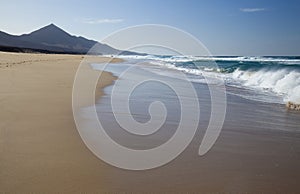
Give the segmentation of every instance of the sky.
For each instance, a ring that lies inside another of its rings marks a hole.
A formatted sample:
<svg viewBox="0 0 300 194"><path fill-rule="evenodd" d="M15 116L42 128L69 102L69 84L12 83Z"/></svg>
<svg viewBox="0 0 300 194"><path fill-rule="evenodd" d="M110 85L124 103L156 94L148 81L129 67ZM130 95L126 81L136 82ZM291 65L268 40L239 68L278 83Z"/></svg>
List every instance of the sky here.
<svg viewBox="0 0 300 194"><path fill-rule="evenodd" d="M0 30L8 33L17 35L30 32L46 25L53 23L70 33L99 41L118 30L132 26L146 24L160 24L173 26L189 33L202 42L213 55L241 55L245 56L296 55L300 55L300 0L294 0L210 0L116 0L104 1L100 0L82 1L68 1L56 0L48 1L28 0L24 1L10 0L11 1L0 0Z"/></svg>

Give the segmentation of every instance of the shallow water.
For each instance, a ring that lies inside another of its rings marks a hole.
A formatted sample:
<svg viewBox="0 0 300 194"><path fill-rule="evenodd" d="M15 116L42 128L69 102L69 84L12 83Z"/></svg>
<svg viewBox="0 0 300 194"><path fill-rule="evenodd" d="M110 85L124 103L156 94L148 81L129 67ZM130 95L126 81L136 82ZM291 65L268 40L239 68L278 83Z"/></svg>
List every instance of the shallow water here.
<svg viewBox="0 0 300 194"><path fill-rule="evenodd" d="M198 156L198 150L208 125L211 113L211 102L208 87L205 83L194 82L193 86L197 94L200 112L198 128L194 138L185 151L174 160L163 166L155 169L143 171L132 171L124 170L109 166L110 173L107 178L111 183L106 190L114 192L232 192L248 192L253 193L262 192L267 193L300 191L300 187L298 183L300 179L300 169L299 165L300 159L300 113L286 110L283 104L267 103L250 100L227 92L227 108L225 120L220 135L211 150L203 156ZM105 88L106 95L97 101L96 107L99 119L107 133L113 140L126 147L139 150L150 149L161 145L174 135L181 117L179 98L173 90L165 84L155 81L162 79L177 85L184 91L188 89L180 86L184 80L167 76L170 72L155 73L148 71L151 66L147 67L122 64L111 64L105 69L120 77L120 81L116 84ZM130 134L119 125L115 118L115 113L124 118L131 116L138 122L145 123L150 120L149 105L155 101L163 102L167 111L166 121L158 131L150 135L144 136ZM123 94L127 93L129 85L138 81L142 77L152 78L151 80L140 85L132 92L129 100L130 114L121 109L113 114L111 103L111 95L113 90L119 91L113 93L116 105L118 107L127 102ZM129 67L132 72L125 75L121 73ZM189 109L193 110L195 104L188 104ZM238 89L227 86L227 90L231 91ZM189 130L189 125L185 125L186 129ZM102 65L96 65L100 70ZM191 110L190 115L195 114Z"/></svg>

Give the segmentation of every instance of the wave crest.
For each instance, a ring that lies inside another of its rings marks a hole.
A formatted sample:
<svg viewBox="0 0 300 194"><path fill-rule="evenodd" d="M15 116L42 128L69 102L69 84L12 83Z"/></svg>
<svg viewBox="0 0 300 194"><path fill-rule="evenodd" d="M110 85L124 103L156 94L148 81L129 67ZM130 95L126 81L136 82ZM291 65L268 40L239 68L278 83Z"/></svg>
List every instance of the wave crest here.
<svg viewBox="0 0 300 194"><path fill-rule="evenodd" d="M273 70L267 69L262 69L258 71L243 71L237 68L232 74L232 78L242 81L245 86L256 87L265 90L270 90L275 93L284 97L284 102L290 101L296 103L300 103L300 72L294 70L284 69Z"/></svg>

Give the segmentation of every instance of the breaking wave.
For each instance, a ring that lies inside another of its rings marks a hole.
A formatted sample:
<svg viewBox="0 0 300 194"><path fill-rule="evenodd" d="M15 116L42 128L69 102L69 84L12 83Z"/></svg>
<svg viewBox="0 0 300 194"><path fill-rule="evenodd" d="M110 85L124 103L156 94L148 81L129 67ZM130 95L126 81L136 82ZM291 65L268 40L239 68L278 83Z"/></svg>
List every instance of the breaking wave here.
<svg viewBox="0 0 300 194"><path fill-rule="evenodd" d="M285 103L289 101L296 103L300 103L300 57L206 57L184 56L164 56L148 55L146 56L117 56L124 58L134 60L140 60L142 59L148 61L150 64L171 69L175 69L193 75L193 81L195 80L195 76L199 76L199 80L203 80L200 75L211 76L224 79L227 85L243 87L243 88L256 90L258 92L268 94L272 93L282 99L282 103Z"/></svg>

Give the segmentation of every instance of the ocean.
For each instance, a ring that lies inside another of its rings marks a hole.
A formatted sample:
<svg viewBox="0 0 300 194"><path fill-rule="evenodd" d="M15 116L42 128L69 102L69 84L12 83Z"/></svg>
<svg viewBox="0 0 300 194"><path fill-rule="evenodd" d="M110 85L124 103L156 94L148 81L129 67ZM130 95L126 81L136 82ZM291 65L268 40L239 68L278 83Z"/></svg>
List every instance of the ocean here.
<svg viewBox="0 0 300 194"><path fill-rule="evenodd" d="M264 102L285 104L289 101L296 103L300 103L300 56L294 56L284 57L280 56L248 57L235 56L209 57L181 56L168 56L148 55L146 56L117 56L129 60L134 60L135 64L139 60L147 61L151 65L167 69L173 69L185 72L191 81L195 82L206 83L205 77L211 77L217 79L222 79L227 86L234 88L235 89L226 91L245 98ZM156 73L161 73L159 69ZM173 76L170 73L169 76Z"/></svg>
<svg viewBox="0 0 300 194"><path fill-rule="evenodd" d="M102 180L109 182L108 187L116 191L140 192L145 190L155 193L191 192L208 191L235 193L245 192L256 193L292 192L299 189L300 167L300 143L299 112L286 109L284 103L288 101L298 102L299 92L299 67L300 61L299 57L199 57L151 56L117 56L126 60L122 63L100 64L92 64L93 69L107 71L118 77L114 83L104 89L104 94L101 98L96 100L95 106L84 107L77 113L84 136L92 142L88 146L104 165L104 170L109 173ZM199 154L199 150L205 139L213 143L207 152L203 155ZM190 92L189 86L195 89L196 96ZM180 151L178 155L173 154L176 148ZM187 142L182 148L178 148L183 142ZM215 98L211 98L211 94L217 94ZM142 153L138 158L134 153ZM156 150L158 154L152 155ZM224 84L225 91L222 90Z"/></svg>

